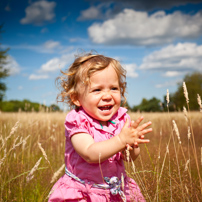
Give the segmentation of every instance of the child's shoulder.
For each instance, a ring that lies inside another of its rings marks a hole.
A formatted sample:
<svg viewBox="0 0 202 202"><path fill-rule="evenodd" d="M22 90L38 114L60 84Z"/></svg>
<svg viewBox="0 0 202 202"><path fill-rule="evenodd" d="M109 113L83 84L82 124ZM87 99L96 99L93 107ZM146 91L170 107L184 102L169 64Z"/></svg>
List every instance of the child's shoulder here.
<svg viewBox="0 0 202 202"><path fill-rule="evenodd" d="M92 122L90 123L94 122L93 118L88 115L82 108L78 109L75 109L70 111L67 115L65 121L65 123L74 123L78 124L83 123Z"/></svg>
<svg viewBox="0 0 202 202"><path fill-rule="evenodd" d="M114 119L124 119L122 118L126 119L124 118L128 116L129 115L125 112L127 112L127 109L123 107L120 107L116 114L111 118Z"/></svg>
<svg viewBox="0 0 202 202"><path fill-rule="evenodd" d="M71 110L71 111L67 113L66 118L66 120L73 120L84 117L87 117L87 115L83 109L75 109Z"/></svg>

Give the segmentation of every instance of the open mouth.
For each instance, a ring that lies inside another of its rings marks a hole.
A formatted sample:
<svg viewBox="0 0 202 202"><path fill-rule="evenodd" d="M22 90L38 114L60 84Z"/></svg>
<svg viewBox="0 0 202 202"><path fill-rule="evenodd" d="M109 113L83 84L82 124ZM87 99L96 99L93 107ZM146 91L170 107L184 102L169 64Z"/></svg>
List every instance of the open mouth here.
<svg viewBox="0 0 202 202"><path fill-rule="evenodd" d="M102 111L106 111L111 109L112 107L112 105L108 106L97 107Z"/></svg>

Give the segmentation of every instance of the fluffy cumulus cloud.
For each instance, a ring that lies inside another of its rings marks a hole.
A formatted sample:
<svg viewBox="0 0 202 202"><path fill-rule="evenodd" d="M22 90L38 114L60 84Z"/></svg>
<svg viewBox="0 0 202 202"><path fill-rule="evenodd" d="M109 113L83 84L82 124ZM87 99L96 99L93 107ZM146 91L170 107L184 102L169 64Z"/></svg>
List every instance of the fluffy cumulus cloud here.
<svg viewBox="0 0 202 202"><path fill-rule="evenodd" d="M41 1L38 1L33 3L25 9L26 15L24 18L20 20L21 24L28 24L43 25L44 22L49 22L53 21L53 20L55 16L54 9L56 5L56 3L54 2L43 1L45 0Z"/></svg>
<svg viewBox="0 0 202 202"><path fill-rule="evenodd" d="M179 73L180 70L181 74L184 70L184 72L195 71L202 71L202 45L198 45L194 43L179 43L175 45L170 45L161 49L162 50L155 51L143 59L143 63L138 67L141 69L147 70L164 71L162 72L167 71L166 75L169 76L173 76Z"/></svg>
<svg viewBox="0 0 202 202"><path fill-rule="evenodd" d="M58 75L59 75L59 71L64 68L72 62L74 58L75 57L73 53L69 53L61 56L60 58L58 57L53 58L41 66L41 68L37 70L37 74L32 74L29 76L29 80L35 80L44 79L48 79L50 77L51 73L53 73L58 71Z"/></svg>
<svg viewBox="0 0 202 202"><path fill-rule="evenodd" d="M3 65L3 69L7 69L8 70L10 75L15 75L19 73L20 73L21 69L20 66L12 56L8 56L6 59L6 64Z"/></svg>
<svg viewBox="0 0 202 202"><path fill-rule="evenodd" d="M190 15L179 12L175 12L171 14L167 14L163 11L158 11L151 15L146 12L137 11L130 9L125 9L113 18L107 20L102 23L95 23L88 28L88 33L91 39L94 43L101 44L115 45L120 44L138 45L149 46L170 43L178 39L192 39L197 37L201 35L202 31L202 14L199 12L194 15Z"/></svg>
<svg viewBox="0 0 202 202"><path fill-rule="evenodd" d="M138 77L138 74L134 71L137 69L137 65L135 64L127 64L123 65L123 66L127 73L127 77L130 77L134 78Z"/></svg>
<svg viewBox="0 0 202 202"><path fill-rule="evenodd" d="M57 71L64 68L73 61L74 57L74 54L72 53L68 54L65 54L63 55L59 58L56 57L50 60L41 66L40 70L38 71L40 72L44 72L48 73Z"/></svg>

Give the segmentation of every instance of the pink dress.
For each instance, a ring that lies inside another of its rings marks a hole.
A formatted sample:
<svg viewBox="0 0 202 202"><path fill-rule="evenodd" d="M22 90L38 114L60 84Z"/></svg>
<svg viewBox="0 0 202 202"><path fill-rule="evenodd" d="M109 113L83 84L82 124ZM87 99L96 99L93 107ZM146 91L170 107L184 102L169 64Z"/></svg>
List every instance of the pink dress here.
<svg viewBox="0 0 202 202"><path fill-rule="evenodd" d="M110 191L110 189L105 189L94 187L94 184L108 184L103 181L103 177L108 177L110 178L114 176L118 177L120 180L122 175L124 176L124 193L127 202L130 201L146 201L142 195L138 186L134 180L126 176L125 169L122 157L120 152L116 154L107 160L101 163L93 164L88 163L76 153L70 139L76 133L88 133L94 138L95 142L103 141L109 139L114 136L119 134L126 120L130 116L126 113L127 109L121 107L108 123L108 126L102 126L99 122L88 115L82 108L77 111L73 110L67 114L65 122L65 134L66 138L65 159L65 164L67 169L76 176L81 179L86 183L83 184L74 179L66 174L59 179L52 188L50 197L48 202L64 202L69 201L82 202L86 201L90 202L115 202L124 201L120 194L113 195Z"/></svg>

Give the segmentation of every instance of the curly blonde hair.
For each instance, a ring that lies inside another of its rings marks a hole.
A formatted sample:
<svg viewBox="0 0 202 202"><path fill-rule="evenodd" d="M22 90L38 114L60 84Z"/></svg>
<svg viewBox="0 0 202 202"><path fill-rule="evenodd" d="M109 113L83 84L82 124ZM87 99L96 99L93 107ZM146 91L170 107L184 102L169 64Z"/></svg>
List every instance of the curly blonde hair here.
<svg viewBox="0 0 202 202"><path fill-rule="evenodd" d="M79 94L79 90L78 85L79 83L83 84L87 87L90 81L90 76L95 72L103 70L111 64L114 68L116 72L118 77L121 95L124 102L126 101L125 94L124 96L126 89L126 81L125 83L126 76L126 72L118 61L112 58L97 54L88 53L84 55L76 57L75 61L74 61L66 71L61 71L62 75L56 79L56 82L61 92L57 97L57 101L67 103L72 108L76 108L75 104L72 102L77 99Z"/></svg>

